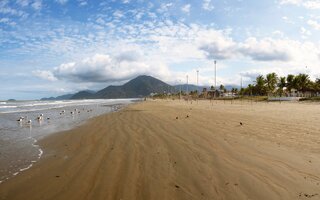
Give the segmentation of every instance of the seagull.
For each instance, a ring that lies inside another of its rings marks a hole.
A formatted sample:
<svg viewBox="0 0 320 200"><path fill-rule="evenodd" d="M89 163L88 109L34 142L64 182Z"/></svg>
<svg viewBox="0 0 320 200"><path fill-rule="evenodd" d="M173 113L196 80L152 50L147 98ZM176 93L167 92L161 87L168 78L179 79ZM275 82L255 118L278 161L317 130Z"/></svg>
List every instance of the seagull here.
<svg viewBox="0 0 320 200"><path fill-rule="evenodd" d="M22 122L24 120L20 118L21 119L16 120L19 122Z"/></svg>
<svg viewBox="0 0 320 200"><path fill-rule="evenodd" d="M30 124L32 123L32 120L28 120L27 123Z"/></svg>

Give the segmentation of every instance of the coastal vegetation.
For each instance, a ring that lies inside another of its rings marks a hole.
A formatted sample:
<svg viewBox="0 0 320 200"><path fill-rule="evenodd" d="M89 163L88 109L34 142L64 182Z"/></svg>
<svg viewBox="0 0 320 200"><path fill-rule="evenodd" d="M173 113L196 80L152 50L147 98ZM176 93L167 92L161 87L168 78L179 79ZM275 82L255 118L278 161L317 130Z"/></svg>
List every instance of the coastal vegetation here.
<svg viewBox="0 0 320 200"><path fill-rule="evenodd" d="M239 93L241 95L269 96L293 96L308 97L317 96L320 92L320 80L319 78L314 81L311 80L309 75L303 73L296 75L290 74L285 77L278 76L276 73L270 73L265 76L259 75L254 82L256 84L249 84L246 88L242 88Z"/></svg>
<svg viewBox="0 0 320 200"><path fill-rule="evenodd" d="M217 89L213 86L207 88L203 88L202 91L194 90L189 91L187 96L186 91L177 91L176 89L174 94L166 93L158 94L153 97L158 98L167 98L167 96L171 96L173 98L180 98L180 96L186 98L186 96L193 99L198 98L219 98L219 100L238 99L254 98L256 102L257 101L263 101L268 99L268 97L300 97L300 100L313 100L320 101L320 78L318 78L313 82L308 74L301 73L296 75L290 74L286 76L280 76L273 72L266 75L258 75L253 82L246 87L241 88L237 87L233 87L228 89L223 85L221 84Z"/></svg>

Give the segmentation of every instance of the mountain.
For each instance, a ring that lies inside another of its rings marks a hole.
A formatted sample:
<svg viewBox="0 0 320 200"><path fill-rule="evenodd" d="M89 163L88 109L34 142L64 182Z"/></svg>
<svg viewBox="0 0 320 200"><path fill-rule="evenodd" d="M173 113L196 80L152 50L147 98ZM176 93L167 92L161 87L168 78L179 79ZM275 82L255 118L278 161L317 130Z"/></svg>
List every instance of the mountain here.
<svg viewBox="0 0 320 200"><path fill-rule="evenodd" d="M186 92L187 91L187 87L189 92L191 91L194 91L198 89L198 91L202 91L204 87L209 88L206 86L198 86L190 84L186 85L188 84L183 84L179 85L175 85L174 88L175 88L175 92L179 92L180 91L180 87L182 92Z"/></svg>
<svg viewBox="0 0 320 200"><path fill-rule="evenodd" d="M132 98L143 97L147 96L151 93L163 93L169 91L173 91L174 89L172 86L160 80L150 76L143 75L137 77L133 79L121 86L109 86L97 92L94 96L94 98L104 98L108 99L111 98Z"/></svg>
<svg viewBox="0 0 320 200"><path fill-rule="evenodd" d="M86 91L81 91L71 96L70 99L89 99L94 98L95 91L85 90Z"/></svg>
<svg viewBox="0 0 320 200"><path fill-rule="evenodd" d="M65 94L67 95L63 95L55 97L44 98L40 99L43 101L52 100L67 100L71 98L74 94Z"/></svg>
<svg viewBox="0 0 320 200"><path fill-rule="evenodd" d="M195 85L190 84L189 83L188 88L189 93L191 91L195 91L198 87L198 91L203 91L203 88L207 88L207 90L210 90L210 86L199 86L199 87ZM181 85L175 85L174 87L176 92L180 91L180 87L181 87L181 91L186 92L187 90L187 84L183 84ZM240 89L240 87L236 85L224 85L224 86L229 92L232 88L236 88ZM220 85L217 85L218 89L219 89Z"/></svg>
<svg viewBox="0 0 320 200"><path fill-rule="evenodd" d="M168 92L171 93L176 93L180 91L180 86L182 91L186 92L187 84L172 86L160 80L150 76L143 75L135 78L131 80L123 85L119 86L109 86L97 92L92 91L88 90L79 92L75 94L70 94L57 97L44 98L40 100L53 100L76 99L107 99L128 98L136 98L148 96L152 93L160 93L160 94ZM197 87L196 85L188 84L188 91L194 91L198 89L198 91L202 91L204 87L210 90L210 86L201 86ZM229 91L233 87L238 87L234 86L227 85L225 86Z"/></svg>

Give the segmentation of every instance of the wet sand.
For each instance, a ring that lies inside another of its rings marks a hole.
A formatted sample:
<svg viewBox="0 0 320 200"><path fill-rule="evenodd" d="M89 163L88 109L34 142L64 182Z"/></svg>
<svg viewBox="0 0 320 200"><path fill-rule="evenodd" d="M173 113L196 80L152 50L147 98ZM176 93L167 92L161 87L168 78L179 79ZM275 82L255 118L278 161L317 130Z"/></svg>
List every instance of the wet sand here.
<svg viewBox="0 0 320 200"><path fill-rule="evenodd" d="M32 200L59 199L120 199L124 200L141 199L259 199L320 199L320 104L294 103L258 103L242 102L232 103L202 101L190 103L176 100L174 101L149 101L132 105L119 112L100 116L77 128L50 136L38 142L44 151L43 158L30 169L5 182L0 185L0 199L28 199Z"/></svg>

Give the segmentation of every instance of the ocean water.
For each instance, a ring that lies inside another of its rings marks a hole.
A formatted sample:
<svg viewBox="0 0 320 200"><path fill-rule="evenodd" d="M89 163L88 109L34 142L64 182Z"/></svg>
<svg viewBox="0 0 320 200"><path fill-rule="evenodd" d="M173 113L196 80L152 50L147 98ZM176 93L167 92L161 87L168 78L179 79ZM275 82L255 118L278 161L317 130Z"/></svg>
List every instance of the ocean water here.
<svg viewBox="0 0 320 200"><path fill-rule="evenodd" d="M23 171L29 169L36 162L40 159L43 152L41 148L37 144L38 140L53 133L69 129L79 125L89 119L96 116L111 112L115 112L125 106L134 102L139 101L139 99L113 99L103 100L99 99L97 100L74 100L52 101L12 101L8 102L4 101L0 101L0 184L4 181L18 174ZM43 115L41 120L36 119L41 115ZM21 121L17 121L21 117L25 118ZM28 123L28 119L33 122Z"/></svg>

